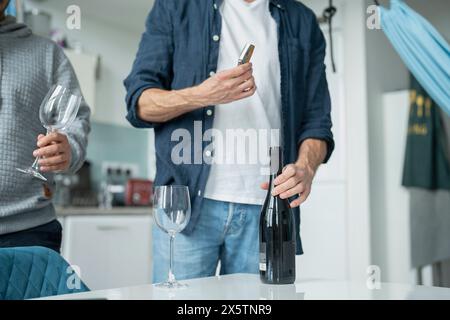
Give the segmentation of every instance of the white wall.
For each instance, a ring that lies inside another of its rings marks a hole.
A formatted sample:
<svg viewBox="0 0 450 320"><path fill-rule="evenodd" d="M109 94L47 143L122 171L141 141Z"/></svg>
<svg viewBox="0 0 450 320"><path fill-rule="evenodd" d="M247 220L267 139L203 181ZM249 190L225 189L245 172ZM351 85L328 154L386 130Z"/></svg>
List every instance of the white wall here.
<svg viewBox="0 0 450 320"><path fill-rule="evenodd" d="M409 191L401 186L403 167L403 159L406 147L407 131L409 116L409 90L383 94L383 104L381 108L383 127L383 131L379 139L383 141L384 148L381 153L380 161L384 167L384 178L376 191L383 195L384 211L372 213L384 222L384 226L372 225L372 230L376 231L378 239L383 238L384 242L374 242L373 247L379 248L385 258L381 267L383 281L415 284L416 280L416 273L412 270L410 262L411 253L410 224L410 196ZM372 256L375 257L375 251Z"/></svg>

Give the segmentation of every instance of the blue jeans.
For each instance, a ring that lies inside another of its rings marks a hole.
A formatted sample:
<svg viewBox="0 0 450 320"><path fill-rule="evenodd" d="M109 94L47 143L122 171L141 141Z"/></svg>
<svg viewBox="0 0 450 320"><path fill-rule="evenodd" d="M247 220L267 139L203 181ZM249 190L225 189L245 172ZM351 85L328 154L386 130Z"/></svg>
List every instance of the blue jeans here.
<svg viewBox="0 0 450 320"><path fill-rule="evenodd" d="M258 238L259 230L260 206L252 205L237 204L204 199L199 219L193 232L189 235L177 234L174 243L174 274L178 280L214 276L220 260L220 274L247 273L258 273L259 251L259 243ZM153 230L153 282L158 283L167 280L169 261L169 236L154 225Z"/></svg>

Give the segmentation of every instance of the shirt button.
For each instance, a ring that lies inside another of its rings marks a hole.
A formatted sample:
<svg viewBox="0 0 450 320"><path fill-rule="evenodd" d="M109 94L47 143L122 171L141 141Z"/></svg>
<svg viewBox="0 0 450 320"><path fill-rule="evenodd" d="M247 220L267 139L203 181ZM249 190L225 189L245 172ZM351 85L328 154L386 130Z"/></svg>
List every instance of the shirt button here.
<svg viewBox="0 0 450 320"><path fill-rule="evenodd" d="M218 8L217 4L215 2L213 6L216 11Z"/></svg>
<svg viewBox="0 0 450 320"><path fill-rule="evenodd" d="M206 158L207 157L211 157L212 154L211 151L207 150L205 153Z"/></svg>
<svg viewBox="0 0 450 320"><path fill-rule="evenodd" d="M214 35L213 37L213 41L218 42L220 39L221 38L217 35Z"/></svg>
<svg viewBox="0 0 450 320"><path fill-rule="evenodd" d="M213 113L212 110L208 109L206 113L208 116L212 116Z"/></svg>
<svg viewBox="0 0 450 320"><path fill-rule="evenodd" d="M202 191L200 190L198 190L198 196L201 197L202 193Z"/></svg>
<svg viewBox="0 0 450 320"><path fill-rule="evenodd" d="M212 70L209 74L211 77L215 75L217 73L213 71Z"/></svg>

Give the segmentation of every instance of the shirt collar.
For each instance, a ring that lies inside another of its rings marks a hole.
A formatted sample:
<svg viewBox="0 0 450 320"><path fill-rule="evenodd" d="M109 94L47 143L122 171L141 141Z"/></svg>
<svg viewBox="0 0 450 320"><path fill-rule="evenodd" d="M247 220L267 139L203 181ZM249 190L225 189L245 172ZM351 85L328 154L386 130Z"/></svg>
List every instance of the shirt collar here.
<svg viewBox="0 0 450 320"><path fill-rule="evenodd" d="M284 0L269 0L270 4L273 5L278 8L282 10L284 10L285 6L284 5ZM221 4L222 4L224 0L212 0L212 2L216 4L219 8Z"/></svg>

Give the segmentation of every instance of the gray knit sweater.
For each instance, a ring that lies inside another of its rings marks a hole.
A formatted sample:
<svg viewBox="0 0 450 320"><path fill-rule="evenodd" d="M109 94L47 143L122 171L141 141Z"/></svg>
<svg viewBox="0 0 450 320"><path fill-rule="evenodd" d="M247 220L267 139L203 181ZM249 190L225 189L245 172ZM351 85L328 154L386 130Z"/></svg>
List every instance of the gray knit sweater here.
<svg viewBox="0 0 450 320"><path fill-rule="evenodd" d="M16 171L16 167L25 168L30 166L34 160L32 153L36 149L37 135L46 133L39 119L39 107L46 94L53 84L61 84L81 94L73 68L61 49L51 41L34 35L25 25L18 24L13 17L8 17L0 23L0 235L24 230L45 224L55 219L55 213L51 202L55 189L52 174L46 174L49 183L45 183ZM74 172L80 168L85 158L87 143L87 136L90 129L89 124L90 110L83 100L77 119L66 132L72 149L72 161L69 171Z"/></svg>

